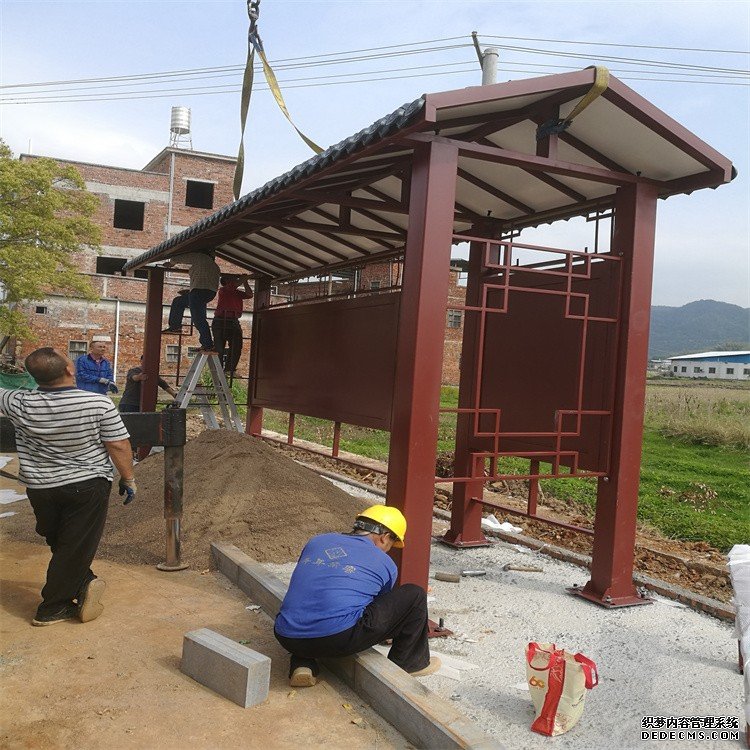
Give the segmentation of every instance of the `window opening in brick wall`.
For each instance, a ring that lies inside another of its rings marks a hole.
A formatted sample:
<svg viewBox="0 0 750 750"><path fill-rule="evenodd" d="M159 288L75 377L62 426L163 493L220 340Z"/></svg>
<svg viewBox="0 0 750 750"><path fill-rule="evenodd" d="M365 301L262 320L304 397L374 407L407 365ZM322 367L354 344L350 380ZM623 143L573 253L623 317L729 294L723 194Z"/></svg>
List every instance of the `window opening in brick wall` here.
<svg viewBox="0 0 750 750"><path fill-rule="evenodd" d="M137 201L132 201L119 199L115 199L114 204L114 227L133 230L142 231L144 227L144 221L145 203Z"/></svg>
<svg viewBox="0 0 750 750"><path fill-rule="evenodd" d="M44 306L36 306L35 309L35 313L40 314L47 314L48 312L48 307Z"/></svg>
<svg viewBox="0 0 750 750"><path fill-rule="evenodd" d="M674 372L677 372L678 371L678 367L676 366L674 366L673 369Z"/></svg>
<svg viewBox="0 0 750 750"><path fill-rule="evenodd" d="M450 328L460 328L462 321L462 311L458 310L447 310L447 326Z"/></svg>
<svg viewBox="0 0 750 750"><path fill-rule="evenodd" d="M750 369L746 368L744 368L743 371L743 375L748 376L750 376Z"/></svg>
<svg viewBox="0 0 750 750"><path fill-rule="evenodd" d="M69 340L68 347L68 353L70 358L74 360L78 357L82 355L87 353L88 347L88 341L73 340Z"/></svg>
<svg viewBox="0 0 750 750"><path fill-rule="evenodd" d="M711 374L715 374L716 372L716 368L714 367L709 367L708 371L710 375Z"/></svg>
<svg viewBox="0 0 750 750"><path fill-rule="evenodd" d="M119 275L126 262L126 259L113 257L100 256L96 258L96 274Z"/></svg>
<svg viewBox="0 0 750 750"><path fill-rule="evenodd" d="M179 345L166 345L165 356L166 362L170 363L174 363L178 362L179 358Z"/></svg>
<svg viewBox="0 0 750 750"><path fill-rule="evenodd" d="M681 367L681 372L686 373L687 371L687 367L683 367L685 366Z"/></svg>
<svg viewBox="0 0 750 750"><path fill-rule="evenodd" d="M700 367L694 367L693 370L694 373L699 373L703 372L702 368Z"/></svg>
<svg viewBox="0 0 750 750"><path fill-rule="evenodd" d="M370 289L373 290L377 290L381 288L381 281L379 280L374 280L370 281Z"/></svg>
<svg viewBox="0 0 750 750"><path fill-rule="evenodd" d="M188 359L194 359L197 354L200 350L200 347L191 346L187 346L187 355Z"/></svg>
<svg viewBox="0 0 750 750"><path fill-rule="evenodd" d="M726 370L726 374L729 375L733 375L734 373L734 368L727 368Z"/></svg>
<svg viewBox="0 0 750 750"><path fill-rule="evenodd" d="M214 196L214 184L209 182L204 182L192 180L187 180L185 205L189 207L193 207L205 209L209 209L213 208Z"/></svg>

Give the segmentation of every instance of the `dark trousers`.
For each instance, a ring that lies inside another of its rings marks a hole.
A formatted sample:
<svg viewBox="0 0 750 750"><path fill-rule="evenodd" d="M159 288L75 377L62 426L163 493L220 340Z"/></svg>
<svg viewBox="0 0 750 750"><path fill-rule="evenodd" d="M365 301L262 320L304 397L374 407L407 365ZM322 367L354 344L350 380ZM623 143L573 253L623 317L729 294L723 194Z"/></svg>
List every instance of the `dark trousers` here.
<svg viewBox="0 0 750 750"><path fill-rule="evenodd" d="M53 488L27 488L27 494L37 519L36 532L44 537L52 552L52 557L48 567L46 583L41 593L43 601L38 610L38 615L54 615L73 602L84 584L95 577L90 569L104 529L108 507L111 482L103 478L93 478Z"/></svg>
<svg viewBox="0 0 750 750"><path fill-rule="evenodd" d="M298 667L309 667L317 676L318 670L316 659L341 657L356 654L389 638L393 641L387 658L408 672L415 672L428 666L430 660L428 638L426 592L416 584L405 584L373 601L364 611L359 621L352 627L340 633L324 637L304 639L287 638L275 632L276 639L291 655L289 675Z"/></svg>
<svg viewBox="0 0 750 750"><path fill-rule="evenodd" d="M243 343L243 334L241 325L238 319L230 318L220 318L214 317L211 324L215 347L224 363L224 369L228 372L234 373L236 369L241 355Z"/></svg>
<svg viewBox="0 0 750 750"><path fill-rule="evenodd" d="M194 328L198 331L200 344L205 349L213 349L213 342L206 312L208 303L215 297L216 292L208 289L192 289L186 294L180 294L175 297L171 304L168 324L170 329L177 329L181 327L185 309L189 308Z"/></svg>

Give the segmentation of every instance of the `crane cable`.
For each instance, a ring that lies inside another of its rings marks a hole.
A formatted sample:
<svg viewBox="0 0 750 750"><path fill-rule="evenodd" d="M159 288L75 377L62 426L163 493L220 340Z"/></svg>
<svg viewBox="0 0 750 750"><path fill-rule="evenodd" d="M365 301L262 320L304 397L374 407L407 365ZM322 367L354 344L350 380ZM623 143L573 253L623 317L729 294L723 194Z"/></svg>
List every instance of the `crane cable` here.
<svg viewBox="0 0 750 750"><path fill-rule="evenodd" d="M260 58L267 83L279 107L291 125L307 145L317 154L321 153L323 149L310 139L295 125L287 108L276 77L267 59L257 27L259 12L260 0L247 0L247 7L250 24L248 34L248 54L243 79L240 110L241 128L240 142L234 178L233 189L235 199L239 198L244 170L244 135L254 77L254 59L256 51Z"/></svg>

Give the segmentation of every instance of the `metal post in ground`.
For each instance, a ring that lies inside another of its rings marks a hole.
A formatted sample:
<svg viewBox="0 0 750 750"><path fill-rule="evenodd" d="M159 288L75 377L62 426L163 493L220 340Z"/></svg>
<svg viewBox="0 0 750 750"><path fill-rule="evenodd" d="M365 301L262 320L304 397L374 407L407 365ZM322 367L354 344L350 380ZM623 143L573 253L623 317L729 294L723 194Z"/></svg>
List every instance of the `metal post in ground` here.
<svg viewBox="0 0 750 750"><path fill-rule="evenodd" d="M181 561L181 521L183 509L184 445L186 438L186 413L184 409L166 408L161 414L161 424L164 443L164 515L166 526L166 547L165 562L156 565L159 570L171 572L185 569L189 566Z"/></svg>
<svg viewBox="0 0 750 750"><path fill-rule="evenodd" d="M657 189L652 185L637 184L619 187L615 201L613 245L612 251L623 258L622 294L619 311L620 331L615 369L616 379L609 475L599 478L592 555L591 578L584 588L574 592L592 601L607 606L625 606L650 602L639 597L632 580L643 429L654 247Z"/></svg>
<svg viewBox="0 0 750 750"><path fill-rule="evenodd" d="M270 299L271 281L269 277L261 277L256 280L253 301L253 307L252 330L250 346L249 380L248 381L246 433L258 436L262 435L263 423L263 407L252 406L254 398L260 352L260 338L259 333L262 311L270 306Z"/></svg>
<svg viewBox="0 0 750 750"><path fill-rule="evenodd" d="M456 146L439 143L420 143L415 146L411 178L408 228L398 326L387 492L387 503L401 509L408 521L407 544L400 552L400 582L426 586L428 580L434 494L434 482L446 309L449 287L449 273L458 155Z"/></svg>

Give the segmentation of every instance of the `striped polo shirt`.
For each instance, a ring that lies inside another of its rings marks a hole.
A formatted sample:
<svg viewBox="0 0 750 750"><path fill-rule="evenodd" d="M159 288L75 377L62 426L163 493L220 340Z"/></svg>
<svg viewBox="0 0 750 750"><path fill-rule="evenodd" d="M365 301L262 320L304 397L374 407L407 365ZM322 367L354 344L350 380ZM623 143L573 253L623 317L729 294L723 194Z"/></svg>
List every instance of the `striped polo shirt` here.
<svg viewBox="0 0 750 750"><path fill-rule="evenodd" d="M0 389L0 414L9 417L14 426L20 466L19 479L28 487L41 487L50 488L98 477L113 480L113 467L104 443L126 439L129 435L113 403L108 397L70 387L30 391Z"/></svg>

